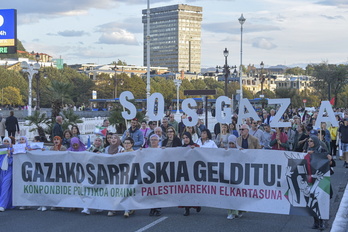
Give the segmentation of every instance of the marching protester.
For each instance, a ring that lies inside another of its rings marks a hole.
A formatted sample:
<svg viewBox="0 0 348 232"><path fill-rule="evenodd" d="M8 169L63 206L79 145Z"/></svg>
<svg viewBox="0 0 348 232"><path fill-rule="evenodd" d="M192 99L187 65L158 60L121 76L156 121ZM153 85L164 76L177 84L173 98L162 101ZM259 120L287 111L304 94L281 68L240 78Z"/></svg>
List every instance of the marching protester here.
<svg viewBox="0 0 348 232"><path fill-rule="evenodd" d="M205 130L201 131L201 138L199 138L196 142L200 147L209 148L218 148L216 144L212 139L212 137L211 133L209 129L203 129Z"/></svg>
<svg viewBox="0 0 348 232"><path fill-rule="evenodd" d="M12 137L4 137L2 141L2 144L0 150L0 212L4 212L6 209L10 209L13 208L12 205L12 177L13 149L12 145L16 144L15 143L15 138L11 136Z"/></svg>
<svg viewBox="0 0 348 232"><path fill-rule="evenodd" d="M194 128L196 128L191 126L186 126L184 130L184 132L189 132L191 134L192 138L193 141L197 141L199 137Z"/></svg>
<svg viewBox="0 0 348 232"><path fill-rule="evenodd" d="M261 146L259 140L255 137L249 134L249 131L250 127L246 124L244 124L240 126L240 132L241 136L239 138L238 136L237 142L238 146L242 149L261 149Z"/></svg>
<svg viewBox="0 0 348 232"><path fill-rule="evenodd" d="M142 147L144 143L144 138L143 134L139 129L138 119L137 118L133 118L131 121L131 127L124 132L122 137L121 139L122 143L126 138L130 137L134 140L134 144L133 149L136 150Z"/></svg>
<svg viewBox="0 0 348 232"><path fill-rule="evenodd" d="M160 139L158 135L156 134L154 134L150 136L150 144L149 148L160 148L159 139ZM149 216L161 216L162 212L161 214L161 208L151 208L149 214Z"/></svg>
<svg viewBox="0 0 348 232"><path fill-rule="evenodd" d="M174 127L170 126L167 129L167 137L162 143L162 147L177 147L182 146L182 142L180 138L176 136L176 133Z"/></svg>
<svg viewBox="0 0 348 232"><path fill-rule="evenodd" d="M187 132L184 132L182 136L183 142L182 148L183 147L190 147L192 148L199 147L199 145L193 142L191 133ZM179 206L179 208L185 208L184 216L189 216L190 214L190 208L195 208L197 213L201 211L201 207L197 206Z"/></svg>
<svg viewBox="0 0 348 232"><path fill-rule="evenodd" d="M134 143L134 140L130 137L129 137L125 139L123 143L124 150L121 152L129 152L134 151L133 147ZM133 210L125 210L124 213L124 217L127 218L131 215L135 213L135 211Z"/></svg>
<svg viewBox="0 0 348 232"><path fill-rule="evenodd" d="M215 141L216 145L220 148L227 148L228 144L228 137L230 134L229 135L228 125L224 123L222 124L220 124L221 130L220 128L220 133L216 135Z"/></svg>
<svg viewBox="0 0 348 232"><path fill-rule="evenodd" d="M72 134L72 137L76 137L80 139L82 139L80 137L80 133L79 129L77 125L73 125L71 128L71 130L70 130Z"/></svg>
<svg viewBox="0 0 348 232"><path fill-rule="evenodd" d="M329 153L329 152L326 147L322 146L318 137L312 135L308 140L308 154L320 155L327 158L329 161L329 165L334 168L335 164L334 161ZM314 212L318 212L317 213L314 217L313 215L314 223L311 229L318 229L323 230L325 229L325 225L324 221L321 217L318 204L318 202L313 202L315 203L308 203L308 204ZM315 175L311 176L317 179L320 180L323 178L323 172L321 175L317 172ZM331 199L333 194L332 192L332 188L330 184L330 197ZM311 155L310 157L311 161L313 158ZM314 180L310 181L308 182L314 182L312 181ZM315 186L314 183L313 186ZM333 174L332 172L331 175Z"/></svg>
<svg viewBox="0 0 348 232"><path fill-rule="evenodd" d="M71 142L71 138L73 137L71 131L68 129L66 129L63 134L62 143L62 145L66 147L67 149L70 148ZM57 136L61 137L58 135L57 135ZM55 135L54 137L56 137Z"/></svg>
<svg viewBox="0 0 348 232"><path fill-rule="evenodd" d="M289 146L288 141L288 137L286 133L284 132L284 128L276 128L276 133L272 133L274 134L271 136L270 146L272 147L272 150L288 150Z"/></svg>
<svg viewBox="0 0 348 232"><path fill-rule="evenodd" d="M101 137L97 136L94 140L93 144L88 149L89 152L98 153L104 153L105 149L104 147L103 140Z"/></svg>
<svg viewBox="0 0 348 232"><path fill-rule="evenodd" d="M104 149L106 154L114 155L116 154L124 151L124 149L121 145L121 140L117 134L112 134L110 140L110 145ZM109 211L107 215L108 216L114 216L116 213L116 211ZM139 132L141 133L140 130Z"/></svg>
<svg viewBox="0 0 348 232"><path fill-rule="evenodd" d="M67 149L66 147L62 145L62 141L61 137L57 136L56 135L53 139L53 146L49 149L52 151L66 151Z"/></svg>

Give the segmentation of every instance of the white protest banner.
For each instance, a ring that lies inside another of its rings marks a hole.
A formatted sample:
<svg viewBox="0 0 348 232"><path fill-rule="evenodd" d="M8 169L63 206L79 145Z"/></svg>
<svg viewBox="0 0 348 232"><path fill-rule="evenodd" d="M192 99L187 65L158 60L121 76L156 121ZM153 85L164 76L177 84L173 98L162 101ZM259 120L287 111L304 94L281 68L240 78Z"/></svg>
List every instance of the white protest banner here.
<svg viewBox="0 0 348 232"><path fill-rule="evenodd" d="M199 148L179 148L151 148L113 155L85 152L33 151L14 156L14 167L13 204L24 206L39 206L74 207L111 210L138 209L183 206L202 206L281 214L299 214L311 215L316 214L323 219L329 219L329 197L330 181L328 161L326 157L319 154L308 155L283 151L263 150L234 150Z"/></svg>

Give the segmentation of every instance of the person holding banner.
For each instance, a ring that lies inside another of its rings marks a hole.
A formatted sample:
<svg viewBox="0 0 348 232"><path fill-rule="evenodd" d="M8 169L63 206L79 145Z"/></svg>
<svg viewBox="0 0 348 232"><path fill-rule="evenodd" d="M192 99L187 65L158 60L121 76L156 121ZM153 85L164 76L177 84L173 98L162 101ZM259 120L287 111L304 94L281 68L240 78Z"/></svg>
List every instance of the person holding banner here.
<svg viewBox="0 0 348 232"><path fill-rule="evenodd" d="M249 134L249 126L246 124L244 124L240 126L240 135L241 135L237 140L237 144L240 148L241 149L261 149L261 146L259 140L255 137Z"/></svg>
<svg viewBox="0 0 348 232"><path fill-rule="evenodd" d="M62 145L66 147L67 149L70 148L71 142L71 138L73 137L71 131L68 129L66 129L63 134L62 143Z"/></svg>
<svg viewBox="0 0 348 232"><path fill-rule="evenodd" d="M105 148L105 153L108 154L112 155L116 154L120 152L123 152L124 148L121 145L121 140L117 134L112 134L110 140L110 144L109 146Z"/></svg>
<svg viewBox="0 0 348 232"><path fill-rule="evenodd" d="M272 150L288 150L289 146L288 142L288 138L287 134L283 131L285 129L283 128L276 128L276 133L273 133L272 137L271 138L270 146L272 147Z"/></svg>
<svg viewBox="0 0 348 232"><path fill-rule="evenodd" d="M110 145L104 149L106 154L114 155L116 154L124 151L124 149L121 145L121 140L117 134L112 134L110 140ZM114 216L116 213L116 211L109 211L107 215L108 216ZM140 130L139 132L141 133ZM125 140L126 142L126 139Z"/></svg>
<svg viewBox="0 0 348 232"><path fill-rule="evenodd" d="M211 133L209 129L203 129L201 133L201 138L196 141L196 142L200 147L209 148L218 148L216 144L212 139L212 137Z"/></svg>
<svg viewBox="0 0 348 232"><path fill-rule="evenodd" d="M71 146L66 150L76 152L82 151L85 151L86 150L85 145L81 142L79 138L75 137L74 136L71 140Z"/></svg>
<svg viewBox="0 0 348 232"><path fill-rule="evenodd" d="M139 129L138 119L137 118L133 118L131 121L131 127L125 131L121 139L122 143L126 138L131 137L134 141L134 145L133 149L136 150L142 147L144 143L144 138L143 134Z"/></svg>
<svg viewBox="0 0 348 232"><path fill-rule="evenodd" d="M182 142L180 138L176 136L175 130L173 126L169 126L167 129L167 137L162 143L162 147L177 147L182 146Z"/></svg>
<svg viewBox="0 0 348 232"><path fill-rule="evenodd" d="M191 133L187 132L184 132L182 136L183 143L182 147L190 147L192 148L199 147L199 145L193 142L192 138ZM201 207L197 206L185 206L185 211L183 215L185 216L189 216L190 212L190 208L195 208L197 213L201 211ZM183 208L183 206L179 206L179 208Z"/></svg>
<svg viewBox="0 0 348 232"><path fill-rule="evenodd" d="M326 147L322 146L321 142L317 136L311 136L308 140L308 154L311 155L316 152L316 155L320 154L325 155L330 162L329 163L330 167L334 167L335 165L334 161L332 160L332 156L327 153L329 153ZM314 197L312 199L308 197L307 198L307 204L310 209L314 212L315 216L313 216L314 222L312 229L317 229L324 230L325 228L325 224L323 219L321 219L321 214L317 198L316 197L311 188L311 192ZM313 174L312 177L316 176L316 183L324 177L321 176L325 173L318 172L321 170L317 170L317 172L314 176ZM333 196L331 184L330 185L330 199ZM313 183L312 188L318 186L314 183ZM312 161L312 157L310 157L311 162ZM312 179L311 182L314 182Z"/></svg>
<svg viewBox="0 0 348 232"><path fill-rule="evenodd" d="M94 141L92 146L88 149L89 152L100 153L104 153L105 149L104 147L103 140L101 137L97 136Z"/></svg>
<svg viewBox="0 0 348 232"><path fill-rule="evenodd" d="M65 146L62 145L62 140L59 136L55 136L53 139L53 143L54 145L49 149L52 151L65 151L67 150Z"/></svg>
<svg viewBox="0 0 348 232"><path fill-rule="evenodd" d="M12 158L13 150L12 146L15 142L15 141L14 137L4 137L0 150L0 181L1 179L0 186L0 212L2 212L8 209L12 208Z"/></svg>
<svg viewBox="0 0 348 232"><path fill-rule="evenodd" d="M150 136L150 144L149 148L160 148L159 141L160 143L159 136L156 134L154 134ZM149 214L149 216L160 216L161 214L161 208L151 208Z"/></svg>
<svg viewBox="0 0 348 232"><path fill-rule="evenodd" d="M134 143L134 140L130 137L129 137L125 139L123 143L124 150L121 152L129 152L134 151L133 147ZM127 218L131 215L135 213L135 211L133 210L125 210L124 215L125 218Z"/></svg>
<svg viewBox="0 0 348 232"><path fill-rule="evenodd" d="M229 135L228 125L224 123L219 125L221 125L221 130L219 134L217 134L215 141L216 145L220 148L227 148L228 146L228 138L230 134Z"/></svg>

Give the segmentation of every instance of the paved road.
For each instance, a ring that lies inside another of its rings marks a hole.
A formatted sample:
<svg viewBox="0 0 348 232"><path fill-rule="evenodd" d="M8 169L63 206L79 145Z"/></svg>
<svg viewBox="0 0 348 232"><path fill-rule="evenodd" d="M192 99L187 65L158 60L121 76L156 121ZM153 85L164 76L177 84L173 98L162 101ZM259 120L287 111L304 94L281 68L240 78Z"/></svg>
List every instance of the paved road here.
<svg viewBox="0 0 348 232"><path fill-rule="evenodd" d="M40 212L33 208L32 210L10 210L0 213L0 231L23 232L23 231L50 232L65 232L72 231L76 232L103 231L107 232L112 231L119 231L126 232L135 231L176 232L197 231L201 232L208 231L232 231L245 232L249 231L268 232L289 232L298 231L303 232L316 231L312 229L312 217L280 215L248 212L241 219L226 220L226 210L211 208L203 208L200 213L192 212L190 216L186 217L182 216L183 209L175 208L166 208L162 210L163 215L159 217L148 217L149 210L140 210L127 219L122 216L122 211L113 217L106 217L107 212L98 213L93 211L89 216L83 215L78 211L74 212L64 211L52 211ZM347 169L342 167L344 161L337 161L337 166L335 169L335 173L332 177L332 183L335 197L331 200L329 228L324 231L329 231L331 225L338 209L348 178Z"/></svg>

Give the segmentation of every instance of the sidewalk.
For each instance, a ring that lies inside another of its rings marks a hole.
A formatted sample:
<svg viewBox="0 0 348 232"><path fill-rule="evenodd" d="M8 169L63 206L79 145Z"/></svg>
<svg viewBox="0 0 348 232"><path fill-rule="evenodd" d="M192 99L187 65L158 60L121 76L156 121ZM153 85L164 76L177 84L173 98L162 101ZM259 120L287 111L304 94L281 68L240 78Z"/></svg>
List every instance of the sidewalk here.
<svg viewBox="0 0 348 232"><path fill-rule="evenodd" d="M332 225L331 232L347 232L348 230L348 185L346 185L346 187L340 203L339 208L337 212L336 216Z"/></svg>

